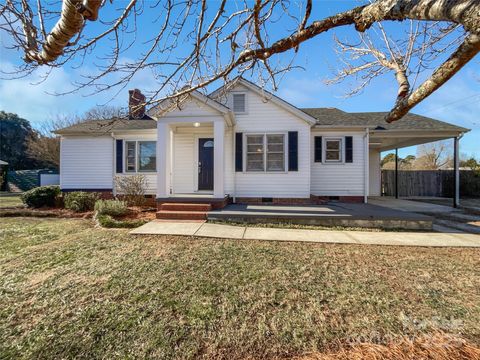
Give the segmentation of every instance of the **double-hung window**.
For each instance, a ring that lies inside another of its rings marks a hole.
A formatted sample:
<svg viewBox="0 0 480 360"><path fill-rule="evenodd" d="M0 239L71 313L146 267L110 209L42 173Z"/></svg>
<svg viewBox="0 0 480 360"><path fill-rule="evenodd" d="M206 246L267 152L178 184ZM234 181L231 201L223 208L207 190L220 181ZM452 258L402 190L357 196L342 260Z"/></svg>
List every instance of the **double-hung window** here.
<svg viewBox="0 0 480 360"><path fill-rule="evenodd" d="M325 162L341 162L342 160L342 140L340 139L326 139L325 142Z"/></svg>
<svg viewBox="0 0 480 360"><path fill-rule="evenodd" d="M255 172L262 172L269 171L267 172L285 171L285 138L284 134L253 134L251 135L246 135L246 171Z"/></svg>
<svg viewBox="0 0 480 360"><path fill-rule="evenodd" d="M285 138L283 134L277 135L271 135L266 135L267 151L267 164L266 171L285 171L285 151L284 140Z"/></svg>
<svg viewBox="0 0 480 360"><path fill-rule="evenodd" d="M246 154L247 158L246 165L246 171L264 171L264 135L247 135L247 149Z"/></svg>
<svg viewBox="0 0 480 360"><path fill-rule="evenodd" d="M156 172L156 141L126 141L125 152L126 172Z"/></svg>

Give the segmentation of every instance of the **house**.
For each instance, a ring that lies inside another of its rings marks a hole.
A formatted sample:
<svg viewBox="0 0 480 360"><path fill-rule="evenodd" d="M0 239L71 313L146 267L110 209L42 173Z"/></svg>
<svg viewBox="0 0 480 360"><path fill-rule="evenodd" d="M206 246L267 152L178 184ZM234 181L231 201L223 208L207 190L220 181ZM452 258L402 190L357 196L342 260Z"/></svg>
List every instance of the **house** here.
<svg viewBox="0 0 480 360"><path fill-rule="evenodd" d="M145 100L139 90L130 91L130 119L96 120L78 124L57 131L61 138L60 185L63 191L83 190L117 194L114 178L144 173L148 181L147 194L159 203L172 202L205 202L219 208L229 201L240 203L309 204L332 200L351 202L368 202L368 195L380 195L381 188L380 152L453 137L458 149L458 139L467 129L419 115L409 114L399 121L388 125L383 119L385 113L348 113L335 108L314 108L300 109L241 77L228 88L222 87L208 96L195 91L176 103L164 102L146 112L144 107L137 105Z"/></svg>

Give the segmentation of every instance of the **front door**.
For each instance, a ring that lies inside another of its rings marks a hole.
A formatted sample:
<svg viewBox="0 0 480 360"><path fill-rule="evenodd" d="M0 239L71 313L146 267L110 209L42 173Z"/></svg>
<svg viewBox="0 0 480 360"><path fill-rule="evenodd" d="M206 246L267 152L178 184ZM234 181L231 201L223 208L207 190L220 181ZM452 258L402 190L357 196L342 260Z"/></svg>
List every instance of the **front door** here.
<svg viewBox="0 0 480 360"><path fill-rule="evenodd" d="M199 138L198 145L199 146L198 153L198 190L213 190L213 183L214 171L213 167L214 163L214 138Z"/></svg>

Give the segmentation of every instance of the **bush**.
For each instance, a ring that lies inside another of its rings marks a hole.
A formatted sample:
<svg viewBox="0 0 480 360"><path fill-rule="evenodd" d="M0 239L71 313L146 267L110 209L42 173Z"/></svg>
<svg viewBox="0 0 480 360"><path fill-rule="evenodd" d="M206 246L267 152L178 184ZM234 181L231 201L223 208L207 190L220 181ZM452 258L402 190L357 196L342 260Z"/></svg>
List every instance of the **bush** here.
<svg viewBox="0 0 480 360"><path fill-rule="evenodd" d="M97 200L95 204L94 210L100 215L120 216L125 215L128 211L127 204L125 201L115 200Z"/></svg>
<svg viewBox="0 0 480 360"><path fill-rule="evenodd" d="M116 220L109 215L103 215L97 214L96 218L98 222L102 227L109 228L135 228L140 226L143 225L149 221L139 219L137 220Z"/></svg>
<svg viewBox="0 0 480 360"><path fill-rule="evenodd" d="M125 176L115 176L115 184L117 193L123 195L121 197L127 201L128 205L135 206L141 206L145 204L145 193L148 185L148 181L144 175L129 175Z"/></svg>
<svg viewBox="0 0 480 360"><path fill-rule="evenodd" d="M21 199L23 203L29 207L37 208L40 207L47 206L51 207L55 206L56 200L60 193L60 188L57 186L40 186L25 192L21 195Z"/></svg>
<svg viewBox="0 0 480 360"><path fill-rule="evenodd" d="M64 204L66 209L72 210L76 212L82 212L89 211L94 209L95 203L98 198L98 194L93 192L86 192L78 191L74 192L66 193L64 197Z"/></svg>

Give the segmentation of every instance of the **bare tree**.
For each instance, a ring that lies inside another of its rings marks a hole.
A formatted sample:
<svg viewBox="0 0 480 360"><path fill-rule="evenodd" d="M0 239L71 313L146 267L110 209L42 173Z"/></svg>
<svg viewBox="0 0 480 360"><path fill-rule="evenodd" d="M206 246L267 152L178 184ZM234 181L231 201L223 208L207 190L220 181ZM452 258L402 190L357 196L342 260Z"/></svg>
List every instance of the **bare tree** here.
<svg viewBox="0 0 480 360"><path fill-rule="evenodd" d="M394 69L399 88L394 106L385 119L389 122L397 120L445 83L480 51L480 0L377 0L319 20L310 20L314 1L306 0L305 5L298 9L287 0L257 0L252 4L245 0L239 0L233 3L222 0L214 5L206 0L167 0L150 3L139 0L130 0L125 7L115 10L110 2L98 0L63 0L61 12L45 1L8 0L0 9L0 29L10 34L14 48L23 50L25 63L13 76L27 74L40 65L55 66L90 60L97 44L106 43L112 45L109 54L98 54L98 73L85 76L85 80L76 84L76 89L93 86L96 92L116 88L119 92L136 74L148 70L158 82L158 88L149 94L150 103L185 95L194 90L201 89L217 81L230 82L239 75L249 72L257 74L260 85L269 82L274 90L283 73L292 69L291 62L283 57L272 57L290 50L297 52L302 43L330 30L351 25L361 35L374 25L387 21L415 20L423 23L444 22L447 29L461 28L465 35L461 35L456 48L418 87L413 88L404 75L407 62L398 62L397 52L386 52L387 60L378 54L377 59L382 67ZM147 45L135 61L124 61L121 53L140 39ZM153 12L156 14L157 32L145 35L140 30L141 20ZM272 40L270 36L271 26L280 21L285 30L283 38ZM87 20L94 22L98 17L97 27L85 31ZM424 41L416 37L416 41L430 47L436 42L431 39ZM110 7L113 18L103 15L101 7ZM114 81L108 76L114 71L120 75Z"/></svg>
<svg viewBox="0 0 480 360"><path fill-rule="evenodd" d="M81 122L92 120L107 120L125 117L125 112L122 108L110 106L103 106L101 107L95 107L87 111L82 115L67 115L61 114L42 122L40 127L27 139L27 154L34 159L47 163L54 167L58 167L60 162L60 139L55 133L55 131Z"/></svg>
<svg viewBox="0 0 480 360"><path fill-rule="evenodd" d="M443 168L452 166L453 159L451 155L452 153L452 146L451 141L445 140L447 141L440 141L421 145L417 147L417 155L416 159L414 163L414 168L420 170L438 170Z"/></svg>

